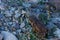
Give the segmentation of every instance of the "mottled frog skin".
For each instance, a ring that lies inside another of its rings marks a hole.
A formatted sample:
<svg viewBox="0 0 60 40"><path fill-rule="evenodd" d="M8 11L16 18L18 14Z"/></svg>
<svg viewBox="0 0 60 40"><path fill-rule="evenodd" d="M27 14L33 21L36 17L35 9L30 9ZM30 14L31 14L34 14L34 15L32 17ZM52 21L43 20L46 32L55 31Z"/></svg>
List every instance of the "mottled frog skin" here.
<svg viewBox="0 0 60 40"><path fill-rule="evenodd" d="M29 21L32 27L33 31L37 33L38 35L38 37L43 38L47 35L45 34L48 34L48 30L45 26L41 21L42 20L38 20L35 16L30 16L29 19Z"/></svg>

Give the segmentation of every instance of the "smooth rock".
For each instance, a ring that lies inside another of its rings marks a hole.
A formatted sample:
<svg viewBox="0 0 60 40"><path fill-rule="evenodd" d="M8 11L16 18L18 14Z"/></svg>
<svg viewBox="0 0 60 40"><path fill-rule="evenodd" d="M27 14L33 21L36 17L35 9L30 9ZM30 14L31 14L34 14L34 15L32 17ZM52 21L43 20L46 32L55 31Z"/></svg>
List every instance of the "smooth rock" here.
<svg viewBox="0 0 60 40"><path fill-rule="evenodd" d="M22 28L26 25L25 24L23 21L20 26L20 28Z"/></svg>
<svg viewBox="0 0 60 40"><path fill-rule="evenodd" d="M58 27L54 33L59 39L60 37L60 29Z"/></svg>
<svg viewBox="0 0 60 40"><path fill-rule="evenodd" d="M1 33L3 36L4 40L19 40L11 33L6 31L2 31Z"/></svg>
<svg viewBox="0 0 60 40"><path fill-rule="evenodd" d="M0 40L4 39L3 38L3 37L0 33Z"/></svg>

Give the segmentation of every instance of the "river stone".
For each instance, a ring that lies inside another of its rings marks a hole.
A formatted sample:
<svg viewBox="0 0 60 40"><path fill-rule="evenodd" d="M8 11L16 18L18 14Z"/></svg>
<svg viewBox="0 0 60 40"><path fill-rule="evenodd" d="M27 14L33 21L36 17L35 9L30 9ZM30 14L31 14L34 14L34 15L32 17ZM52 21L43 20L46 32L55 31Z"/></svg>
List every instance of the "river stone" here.
<svg viewBox="0 0 60 40"><path fill-rule="evenodd" d="M1 33L3 36L4 40L19 40L11 33L6 31L2 31Z"/></svg>

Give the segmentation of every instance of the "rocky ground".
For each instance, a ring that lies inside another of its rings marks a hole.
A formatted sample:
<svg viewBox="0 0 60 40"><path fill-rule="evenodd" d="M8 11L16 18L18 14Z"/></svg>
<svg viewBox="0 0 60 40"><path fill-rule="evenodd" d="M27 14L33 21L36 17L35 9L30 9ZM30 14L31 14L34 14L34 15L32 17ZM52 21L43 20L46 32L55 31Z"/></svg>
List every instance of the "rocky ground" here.
<svg viewBox="0 0 60 40"><path fill-rule="evenodd" d="M44 11L45 6L44 5L36 4L40 1L35 0L33 1L34 0L27 1L29 0L24 1L26 0L0 0L0 40L41 40L37 38L32 31L32 28L30 24L29 23L29 19L25 16L27 15L23 15L26 13L29 17L29 15L33 15L33 14L37 17L39 17L37 16L41 14L41 13L45 15L47 15L47 13L45 9ZM52 17L49 18L49 21L46 21L48 19L42 19L42 21L46 24L47 28L48 28L53 31L50 32L51 35L48 36L48 39L45 40L59 40L60 36L60 24L59 26L60 22L60 18L59 14L60 16L59 12L56 13L52 13L51 17L52 15ZM56 39L52 37L56 36ZM41 16L41 17L45 18L42 16ZM47 22L47 24L45 23Z"/></svg>

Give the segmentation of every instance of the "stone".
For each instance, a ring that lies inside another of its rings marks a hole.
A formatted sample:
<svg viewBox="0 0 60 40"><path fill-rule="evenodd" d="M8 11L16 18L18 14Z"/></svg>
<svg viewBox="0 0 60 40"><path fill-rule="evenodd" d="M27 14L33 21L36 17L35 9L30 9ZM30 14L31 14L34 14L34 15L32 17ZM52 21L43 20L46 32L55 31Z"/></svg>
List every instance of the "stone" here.
<svg viewBox="0 0 60 40"><path fill-rule="evenodd" d="M23 10L22 9L22 14L25 14L27 12Z"/></svg>
<svg viewBox="0 0 60 40"><path fill-rule="evenodd" d="M58 28L55 29L57 30L53 33L59 38L60 38L60 29Z"/></svg>
<svg viewBox="0 0 60 40"><path fill-rule="evenodd" d="M40 1L38 0L29 0L30 3L38 3Z"/></svg>
<svg viewBox="0 0 60 40"><path fill-rule="evenodd" d="M0 19L1 19L5 16L3 14L0 14Z"/></svg>
<svg viewBox="0 0 60 40"><path fill-rule="evenodd" d="M5 10L4 6L0 4L0 8L1 10Z"/></svg>
<svg viewBox="0 0 60 40"><path fill-rule="evenodd" d="M30 7L32 5L28 3L23 3L23 6L26 7Z"/></svg>
<svg viewBox="0 0 60 40"><path fill-rule="evenodd" d="M16 36L11 33L6 31L2 31L1 33L3 36L4 40L18 40L17 37L14 37Z"/></svg>
<svg viewBox="0 0 60 40"><path fill-rule="evenodd" d="M21 29L16 30L19 34L21 31Z"/></svg>
<svg viewBox="0 0 60 40"><path fill-rule="evenodd" d="M3 37L0 33L0 40L4 39L3 38Z"/></svg>
<svg viewBox="0 0 60 40"><path fill-rule="evenodd" d="M11 17L13 13L9 11L5 11L4 15L5 13L7 17Z"/></svg>
<svg viewBox="0 0 60 40"><path fill-rule="evenodd" d="M21 28L21 33L26 33L27 32L26 28Z"/></svg>
<svg viewBox="0 0 60 40"><path fill-rule="evenodd" d="M60 17L56 18L52 18L51 20L53 24L54 23L59 29L60 27Z"/></svg>
<svg viewBox="0 0 60 40"><path fill-rule="evenodd" d="M11 8L10 7L11 11L15 11L16 8L12 7Z"/></svg>
<svg viewBox="0 0 60 40"><path fill-rule="evenodd" d="M49 40L60 40L59 38L49 38L51 39L46 39Z"/></svg>
<svg viewBox="0 0 60 40"><path fill-rule="evenodd" d="M45 26L49 29L53 29L51 28L55 27L57 26L52 23L53 22L48 22L47 26Z"/></svg>
<svg viewBox="0 0 60 40"><path fill-rule="evenodd" d="M15 32L11 32L15 35L18 34L14 31Z"/></svg>
<svg viewBox="0 0 60 40"><path fill-rule="evenodd" d="M60 22L60 18L58 17L56 18L51 18L51 20L53 23L57 23Z"/></svg>
<svg viewBox="0 0 60 40"><path fill-rule="evenodd" d="M1 0L0 0L0 4L1 2Z"/></svg>
<svg viewBox="0 0 60 40"><path fill-rule="evenodd" d="M20 28L22 28L26 25L25 24L23 21L20 26Z"/></svg>
<svg viewBox="0 0 60 40"><path fill-rule="evenodd" d="M21 15L18 13L17 13L15 14L15 18L17 18Z"/></svg>
<svg viewBox="0 0 60 40"><path fill-rule="evenodd" d="M1 26L0 29L0 31L4 31L5 30L4 26Z"/></svg>

